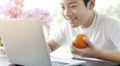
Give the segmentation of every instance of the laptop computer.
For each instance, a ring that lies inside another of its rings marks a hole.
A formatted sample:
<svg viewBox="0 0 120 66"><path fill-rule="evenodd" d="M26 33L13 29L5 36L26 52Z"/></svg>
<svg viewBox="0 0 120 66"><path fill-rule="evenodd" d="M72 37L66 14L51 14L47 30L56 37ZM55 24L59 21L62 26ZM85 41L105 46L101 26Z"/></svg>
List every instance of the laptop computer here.
<svg viewBox="0 0 120 66"><path fill-rule="evenodd" d="M51 60L50 56L48 52L47 46L44 35L41 23L39 19L37 18L21 18L23 19L19 18L21 19L1 19L0 22L0 33L1 39L4 45L8 59L9 62L11 63L27 66L52 66ZM71 60L69 58L70 64L67 60L66 66L70 66L72 65L74 66L79 64L82 65L83 65L87 62L83 61ZM54 61L56 60L54 59L53 59ZM60 66L65 66L63 65L62 65ZM59 58L58 60L60 60ZM56 66L58 66L57 64Z"/></svg>

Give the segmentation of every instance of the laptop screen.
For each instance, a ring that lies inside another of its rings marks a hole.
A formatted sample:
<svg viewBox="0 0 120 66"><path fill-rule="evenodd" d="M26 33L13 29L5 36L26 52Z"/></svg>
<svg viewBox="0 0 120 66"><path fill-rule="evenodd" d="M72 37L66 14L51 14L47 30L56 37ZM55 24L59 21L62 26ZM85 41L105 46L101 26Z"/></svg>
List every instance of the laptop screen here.
<svg viewBox="0 0 120 66"><path fill-rule="evenodd" d="M1 39L5 47L8 58L8 60L12 63L25 65L32 66L39 66L41 65L46 66L51 65L49 55L47 49L45 40L41 24L39 19L35 18L27 18L23 19L11 19L5 20L7 19L1 19L0 22L0 33Z"/></svg>

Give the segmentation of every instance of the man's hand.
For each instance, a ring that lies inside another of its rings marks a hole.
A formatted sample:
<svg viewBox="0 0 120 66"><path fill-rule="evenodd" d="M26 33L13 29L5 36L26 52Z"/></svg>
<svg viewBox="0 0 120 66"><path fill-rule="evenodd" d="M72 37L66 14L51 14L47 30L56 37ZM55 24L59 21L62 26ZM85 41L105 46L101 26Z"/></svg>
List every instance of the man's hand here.
<svg viewBox="0 0 120 66"><path fill-rule="evenodd" d="M89 57L94 57L95 56L97 52L97 48L94 47L91 41L87 38L83 38L84 42L89 45L88 46L88 47L80 49L75 47L75 46L72 45L72 53L75 54L80 55L78 56Z"/></svg>
<svg viewBox="0 0 120 66"><path fill-rule="evenodd" d="M47 46L50 54L52 52L61 46L52 40L48 40L47 42Z"/></svg>

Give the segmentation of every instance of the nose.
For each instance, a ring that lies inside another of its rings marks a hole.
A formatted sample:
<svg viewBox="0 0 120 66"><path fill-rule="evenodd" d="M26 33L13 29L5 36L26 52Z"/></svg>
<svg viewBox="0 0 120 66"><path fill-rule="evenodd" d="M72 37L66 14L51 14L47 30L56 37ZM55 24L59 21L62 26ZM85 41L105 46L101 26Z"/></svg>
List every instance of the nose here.
<svg viewBox="0 0 120 66"><path fill-rule="evenodd" d="M67 17L71 17L72 15L72 13L70 9L66 9L64 12L64 15Z"/></svg>

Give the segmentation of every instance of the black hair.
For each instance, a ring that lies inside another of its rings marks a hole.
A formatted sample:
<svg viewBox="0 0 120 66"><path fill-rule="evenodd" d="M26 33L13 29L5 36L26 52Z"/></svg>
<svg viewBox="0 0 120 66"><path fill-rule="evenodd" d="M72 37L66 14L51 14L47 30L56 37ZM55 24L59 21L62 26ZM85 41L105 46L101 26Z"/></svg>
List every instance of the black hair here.
<svg viewBox="0 0 120 66"><path fill-rule="evenodd" d="M87 7L87 5L89 1L90 0L83 0L86 7Z"/></svg>

